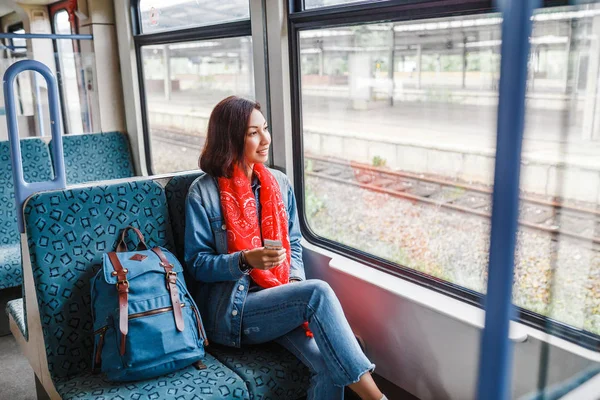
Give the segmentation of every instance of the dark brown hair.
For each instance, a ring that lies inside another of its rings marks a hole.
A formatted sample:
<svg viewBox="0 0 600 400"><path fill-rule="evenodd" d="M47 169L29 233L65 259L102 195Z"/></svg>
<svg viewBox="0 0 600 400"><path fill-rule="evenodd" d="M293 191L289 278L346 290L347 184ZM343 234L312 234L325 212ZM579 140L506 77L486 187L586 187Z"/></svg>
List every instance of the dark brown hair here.
<svg viewBox="0 0 600 400"><path fill-rule="evenodd" d="M234 165L238 163L245 167L244 149L247 126L251 114L255 109L260 111L260 105L256 102L235 96L230 96L218 102L211 114L209 120L206 140L199 161L199 167L205 172L214 177L231 177Z"/></svg>

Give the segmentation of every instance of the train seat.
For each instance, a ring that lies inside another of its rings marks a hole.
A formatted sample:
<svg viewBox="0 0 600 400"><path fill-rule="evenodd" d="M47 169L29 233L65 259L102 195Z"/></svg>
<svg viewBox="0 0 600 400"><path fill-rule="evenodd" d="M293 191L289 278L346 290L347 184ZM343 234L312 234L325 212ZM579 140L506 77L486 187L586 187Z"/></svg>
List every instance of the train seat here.
<svg viewBox="0 0 600 400"><path fill-rule="evenodd" d="M68 184L76 184L96 181L126 178L134 176L134 172L129 143L126 135L119 132L108 132L106 133L94 133L75 135L66 135L62 136L64 158ZM34 181L41 181L48 180L52 170L49 160L51 156L52 141L47 145L39 139L25 139L36 143L34 150L30 144L23 152L24 166L26 180L28 180L28 174L38 174ZM10 283L14 286L21 285L21 262L19 240L19 236L16 229L16 215L13 210L12 216L16 241L9 247L0 247L0 289L5 287L3 281L10 282L12 279L4 279L3 274L10 272L13 276L12 281L17 280L13 277L18 277L18 284ZM8 142L6 142L7 149L6 154L2 151L1 168L6 164L10 169L10 158ZM8 173L10 187L6 184L1 190L8 186L12 194L12 200L3 203L3 207L14 204L14 199L12 175ZM23 326L16 320L14 321L27 339L27 331L26 318ZM43 158L35 157L32 153L40 151L37 147L44 150ZM29 165L37 160L45 162Z"/></svg>
<svg viewBox="0 0 600 400"><path fill-rule="evenodd" d="M21 255L20 250L20 236L18 231L13 178L10 151L10 145L8 141L2 141L0 145L0 289L5 289L22 285ZM52 179L52 171L48 146L45 142L37 138L29 138L20 140L23 163L24 179L28 182L37 182Z"/></svg>
<svg viewBox="0 0 600 400"><path fill-rule="evenodd" d="M207 349L211 354L241 377L245 382L253 398L259 399L264 398L295 399L306 395L310 379L310 373L303 363L284 348L275 343L246 347L239 349L222 346L212 343ZM188 190L192 183L201 173L197 172L184 175L180 175L172 178L166 186L165 189L173 232L174 243L178 258L183 261L183 254L185 223L185 201Z"/></svg>
<svg viewBox="0 0 600 400"><path fill-rule="evenodd" d="M265 344L235 348L213 344L207 348L210 353L244 380L251 394L251 398L258 399L272 398L277 399L295 399L304 398L309 387L311 376L310 371L301 361L279 344L273 342Z"/></svg>
<svg viewBox="0 0 600 400"><path fill-rule="evenodd" d="M1 314L0 319L0 336L10 333L9 324L10 315L16 316L20 315L23 318L14 321L25 338L27 337L27 329L24 321L24 311L17 312L16 307L23 303L4 303L18 296L18 287L22 285L23 280L21 254L20 237L18 230L13 177L9 141L2 141L0 145L0 271L1 309L6 305L7 310L15 310L16 314ZM28 182L36 182L50 180L53 176L48 145L40 138L26 138L19 140L22 154L24 179Z"/></svg>
<svg viewBox="0 0 600 400"><path fill-rule="evenodd" d="M144 233L148 245L173 248L164 188L152 180L138 180L99 186L89 186L35 194L25 203L24 211L30 258L48 368L54 387L63 399L82 398L142 398L219 399L227 397L245 399L250 398L246 386L242 379L214 357L208 355L205 360L208 369L198 370L192 367L158 378L141 382L118 384L108 382L100 375L91 375L91 366L93 346L90 304L90 280L101 263L102 254L115 248L118 233L128 225L134 225Z"/></svg>
<svg viewBox="0 0 600 400"><path fill-rule="evenodd" d="M108 132L104 133L94 133L74 135L66 135L62 137L65 166L68 184L75 184L107 180L127 178L135 176L129 143L126 135L120 132ZM54 144L51 140L50 150Z"/></svg>
<svg viewBox="0 0 600 400"><path fill-rule="evenodd" d="M127 399L176 399L186 400L209 399L249 399L248 391L241 379L214 357L207 353L203 361L207 368L199 371L193 365L183 369L154 379L122 383L108 382L103 374L94 374L89 371L70 378L61 378L57 380L56 385L57 390L63 400L80 399L104 399L108 400Z"/></svg>
<svg viewBox="0 0 600 400"><path fill-rule="evenodd" d="M20 298L9 301L7 304L6 310L7 314L11 317L19 329L23 337L27 337L27 330L25 308L23 302L23 298Z"/></svg>

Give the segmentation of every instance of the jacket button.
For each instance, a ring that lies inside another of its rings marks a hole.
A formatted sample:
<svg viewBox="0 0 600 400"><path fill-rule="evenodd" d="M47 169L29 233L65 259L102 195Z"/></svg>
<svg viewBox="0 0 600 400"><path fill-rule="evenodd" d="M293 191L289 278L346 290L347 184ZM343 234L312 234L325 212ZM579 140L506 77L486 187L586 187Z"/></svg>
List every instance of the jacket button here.
<svg viewBox="0 0 600 400"><path fill-rule="evenodd" d="M239 291L243 291L244 290L244 286L243 285L239 285L238 288Z"/></svg>
<svg viewBox="0 0 600 400"><path fill-rule="evenodd" d="M226 226L224 223L221 228L222 228L223 232L224 231L226 230Z"/></svg>
<svg viewBox="0 0 600 400"><path fill-rule="evenodd" d="M232 312L232 315L235 316L238 314L238 311L234 309Z"/></svg>

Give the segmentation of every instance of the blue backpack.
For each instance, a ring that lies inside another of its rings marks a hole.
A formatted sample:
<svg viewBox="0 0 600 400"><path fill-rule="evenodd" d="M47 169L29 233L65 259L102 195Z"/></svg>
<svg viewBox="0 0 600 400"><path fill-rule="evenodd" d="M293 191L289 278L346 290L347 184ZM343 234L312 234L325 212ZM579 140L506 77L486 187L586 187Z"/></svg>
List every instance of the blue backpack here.
<svg viewBox="0 0 600 400"><path fill-rule="evenodd" d="M182 266L173 254L159 246L148 250L141 231L131 226L124 229L117 246L117 251L104 254L102 267L91 281L91 301L94 324L94 348L93 371L100 369L111 381L128 381L148 379L171 372L195 363L198 369L203 369L200 359L204 356L204 347L208 344L198 309L185 285ZM137 234L139 241L136 251L126 251L125 236L130 228Z"/></svg>

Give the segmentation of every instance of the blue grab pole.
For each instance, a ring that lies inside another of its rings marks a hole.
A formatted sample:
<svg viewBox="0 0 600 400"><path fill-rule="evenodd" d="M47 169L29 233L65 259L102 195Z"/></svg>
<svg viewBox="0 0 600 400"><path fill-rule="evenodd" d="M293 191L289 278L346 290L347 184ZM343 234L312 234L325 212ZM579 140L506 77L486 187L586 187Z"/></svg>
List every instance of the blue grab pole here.
<svg viewBox="0 0 600 400"><path fill-rule="evenodd" d="M93 40L93 35L89 34L46 34L24 33L0 33L0 39L36 39L73 40Z"/></svg>
<svg viewBox="0 0 600 400"><path fill-rule="evenodd" d="M524 122L527 69L533 10L538 6L540 0L499 0L498 4L503 15L502 32L501 65L497 129L497 148L496 152L489 264L487 293L485 301L485 323L481 343L477 396L479 400L505 400L510 398L511 381L512 349L508 336L510 320L514 310L512 304L512 291L515 245L519 207L519 186L520 164Z"/></svg>
<svg viewBox="0 0 600 400"><path fill-rule="evenodd" d="M57 86L55 77L47 66L37 61L31 60L23 60L15 63L6 70L3 80L3 86L6 110L6 117L11 153L11 161L15 190L15 200L17 212L17 220L20 232L24 233L22 206L29 196L40 191L62 189L66 188L66 179L63 154L62 135ZM16 76L26 70L30 70L38 72L43 76L47 83L49 99L49 110L52 139L54 144L52 148L52 156L55 176L52 181L29 183L24 180L17 119L17 115L13 88Z"/></svg>

